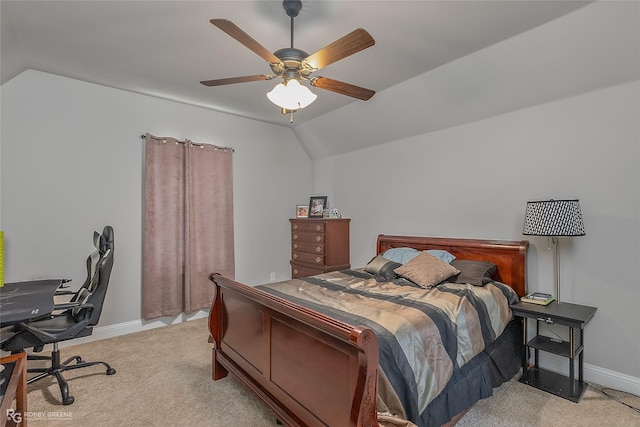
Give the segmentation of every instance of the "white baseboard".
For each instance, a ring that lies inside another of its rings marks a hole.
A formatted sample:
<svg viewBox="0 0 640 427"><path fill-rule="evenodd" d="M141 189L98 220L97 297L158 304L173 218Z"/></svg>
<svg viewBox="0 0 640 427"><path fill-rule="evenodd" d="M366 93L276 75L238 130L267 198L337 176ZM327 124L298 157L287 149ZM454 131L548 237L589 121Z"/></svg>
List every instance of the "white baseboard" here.
<svg viewBox="0 0 640 427"><path fill-rule="evenodd" d="M164 317L148 321L145 321L141 319L112 325L94 327L92 335L87 337L61 342L59 346L61 347L76 345L95 341L124 335L128 334L184 322L209 316L208 310L202 310L190 315L182 314L175 317Z"/></svg>
<svg viewBox="0 0 640 427"><path fill-rule="evenodd" d="M640 378L635 377L593 365L585 363L583 375L586 382L591 382L605 387L614 389L640 396ZM558 355L546 353L540 356L540 367L568 376L569 368L569 359ZM578 376L576 361L576 368L575 372Z"/></svg>

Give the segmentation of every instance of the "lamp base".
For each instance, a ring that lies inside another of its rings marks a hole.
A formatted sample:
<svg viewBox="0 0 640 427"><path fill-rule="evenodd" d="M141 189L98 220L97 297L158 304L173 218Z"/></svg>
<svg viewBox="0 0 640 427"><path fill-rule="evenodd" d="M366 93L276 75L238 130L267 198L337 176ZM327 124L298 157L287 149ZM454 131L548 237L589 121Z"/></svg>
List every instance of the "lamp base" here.
<svg viewBox="0 0 640 427"><path fill-rule="evenodd" d="M554 254L554 269L555 277L556 297L556 301L559 305L561 303L560 292L560 263L558 245L559 247L559 242L558 237L551 237L551 242L553 246Z"/></svg>

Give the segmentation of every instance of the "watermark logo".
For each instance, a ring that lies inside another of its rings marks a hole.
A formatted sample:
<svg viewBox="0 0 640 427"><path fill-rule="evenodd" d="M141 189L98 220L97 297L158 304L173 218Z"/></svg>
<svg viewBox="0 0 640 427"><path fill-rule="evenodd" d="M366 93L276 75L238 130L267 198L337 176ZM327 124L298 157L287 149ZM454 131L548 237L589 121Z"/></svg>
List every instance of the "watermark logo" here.
<svg viewBox="0 0 640 427"><path fill-rule="evenodd" d="M23 422L23 420L27 419L31 420L35 419L54 420L61 420L65 419L70 420L73 418L73 413L64 411L52 411L46 412L42 411L38 412L28 412L22 413L15 410L15 409L10 408L6 410L6 419L12 422L17 425Z"/></svg>
<svg viewBox="0 0 640 427"><path fill-rule="evenodd" d="M10 408L6 410L6 414L7 420L11 421L16 424L20 424L22 421L22 415L20 412L16 412L14 409Z"/></svg>

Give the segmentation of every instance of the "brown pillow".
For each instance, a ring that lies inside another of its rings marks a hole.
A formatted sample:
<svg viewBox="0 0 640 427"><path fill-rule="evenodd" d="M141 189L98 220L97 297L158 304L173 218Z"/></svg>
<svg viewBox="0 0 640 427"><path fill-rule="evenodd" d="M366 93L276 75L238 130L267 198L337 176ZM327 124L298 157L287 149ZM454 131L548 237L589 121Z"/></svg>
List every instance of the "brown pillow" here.
<svg viewBox="0 0 640 427"><path fill-rule="evenodd" d="M420 254L403 265L393 270L398 274L424 288L430 288L447 279L455 275L460 273L460 271L448 263L426 252L421 252Z"/></svg>
<svg viewBox="0 0 640 427"><path fill-rule="evenodd" d="M491 262L467 260L459 260L457 259L451 262L451 265L460 270L460 274L451 280L456 283L467 284L471 284L475 286L482 286L491 281L493 276L496 272L497 266Z"/></svg>

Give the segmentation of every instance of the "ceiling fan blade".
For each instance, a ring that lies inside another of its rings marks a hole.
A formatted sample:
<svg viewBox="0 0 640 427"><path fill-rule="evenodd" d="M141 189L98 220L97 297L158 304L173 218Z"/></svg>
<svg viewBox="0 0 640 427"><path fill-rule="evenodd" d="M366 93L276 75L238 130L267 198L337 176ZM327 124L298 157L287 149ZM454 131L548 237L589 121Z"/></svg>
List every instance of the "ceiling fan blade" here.
<svg viewBox="0 0 640 427"><path fill-rule="evenodd" d="M350 84L332 79L318 76L311 79L310 84L315 87L321 88L327 90L340 94L350 96L365 101L370 99L375 93L375 91Z"/></svg>
<svg viewBox="0 0 640 427"><path fill-rule="evenodd" d="M371 35L365 30L361 28L355 30L330 44L304 59L303 63L307 66L317 70L321 69L331 64L347 57L374 45L375 41Z"/></svg>
<svg viewBox="0 0 640 427"><path fill-rule="evenodd" d="M270 63L280 63L280 59L254 39L230 21L225 19L211 19L210 22L236 40Z"/></svg>
<svg viewBox="0 0 640 427"><path fill-rule="evenodd" d="M275 76L267 75L250 75L252 76L247 76L228 78L219 79L202 81L200 83L206 86L217 86L231 84L249 82L267 80L271 79Z"/></svg>

